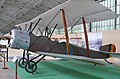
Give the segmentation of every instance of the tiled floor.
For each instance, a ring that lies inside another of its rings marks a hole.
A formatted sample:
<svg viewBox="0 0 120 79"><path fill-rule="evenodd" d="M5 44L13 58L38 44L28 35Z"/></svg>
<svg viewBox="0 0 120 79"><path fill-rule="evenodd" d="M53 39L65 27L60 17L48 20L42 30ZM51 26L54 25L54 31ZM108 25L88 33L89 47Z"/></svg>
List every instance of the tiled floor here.
<svg viewBox="0 0 120 79"><path fill-rule="evenodd" d="M0 79L16 79L15 76L15 72L7 66L5 66L9 68L7 69L3 69L4 65L3 67L3 62L0 62ZM22 78L17 78L20 79Z"/></svg>

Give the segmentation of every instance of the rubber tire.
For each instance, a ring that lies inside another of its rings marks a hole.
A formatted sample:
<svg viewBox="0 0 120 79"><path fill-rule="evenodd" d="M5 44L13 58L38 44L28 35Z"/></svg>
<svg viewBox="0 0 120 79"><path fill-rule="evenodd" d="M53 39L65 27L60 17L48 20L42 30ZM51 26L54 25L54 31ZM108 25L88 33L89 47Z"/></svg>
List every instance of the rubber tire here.
<svg viewBox="0 0 120 79"><path fill-rule="evenodd" d="M37 64L33 61L28 61L30 62L27 62L25 66L25 70L29 73L31 73L35 72L37 68Z"/></svg>
<svg viewBox="0 0 120 79"><path fill-rule="evenodd" d="M26 58L22 58L18 61L18 65L22 68L25 68L25 66L28 60ZM24 59L25 63L22 63Z"/></svg>

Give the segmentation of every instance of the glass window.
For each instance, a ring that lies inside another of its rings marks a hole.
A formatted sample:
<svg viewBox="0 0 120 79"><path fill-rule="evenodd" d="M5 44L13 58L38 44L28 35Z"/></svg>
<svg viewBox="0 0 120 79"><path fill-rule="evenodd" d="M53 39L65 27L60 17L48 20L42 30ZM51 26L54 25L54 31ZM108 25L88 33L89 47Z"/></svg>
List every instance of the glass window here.
<svg viewBox="0 0 120 79"><path fill-rule="evenodd" d="M115 7L111 7L110 9L114 12L115 12Z"/></svg>
<svg viewBox="0 0 120 79"><path fill-rule="evenodd" d="M101 21L101 26L104 26L104 21Z"/></svg>
<svg viewBox="0 0 120 79"><path fill-rule="evenodd" d="M60 29L60 34L64 34L64 29Z"/></svg>
<svg viewBox="0 0 120 79"><path fill-rule="evenodd" d="M112 30L112 27L114 26L110 26L110 30Z"/></svg>
<svg viewBox="0 0 120 79"><path fill-rule="evenodd" d="M104 6L107 7L108 7L107 2L108 4L107 0L106 0Z"/></svg>
<svg viewBox="0 0 120 79"><path fill-rule="evenodd" d="M117 14L120 14L120 6L117 6Z"/></svg>
<svg viewBox="0 0 120 79"><path fill-rule="evenodd" d="M117 24L120 24L120 15L117 19Z"/></svg>
<svg viewBox="0 0 120 79"><path fill-rule="evenodd" d="M58 29L55 29L54 32L56 34L60 33L59 32Z"/></svg>
<svg viewBox="0 0 120 79"><path fill-rule="evenodd" d="M103 5L104 5L104 1L102 2L99 3Z"/></svg>
<svg viewBox="0 0 120 79"><path fill-rule="evenodd" d="M119 17L119 26L120 24L120 15Z"/></svg>
<svg viewBox="0 0 120 79"><path fill-rule="evenodd" d="M113 24L114 20L112 18L111 22L111 26L113 26Z"/></svg>
<svg viewBox="0 0 120 79"><path fill-rule="evenodd" d="M115 0L111 0L111 7L114 6L115 6Z"/></svg>
<svg viewBox="0 0 120 79"><path fill-rule="evenodd" d="M120 25L116 25L117 30L120 30Z"/></svg>
<svg viewBox="0 0 120 79"><path fill-rule="evenodd" d="M105 20L105 26L109 25L107 24L107 20Z"/></svg>
<svg viewBox="0 0 120 79"><path fill-rule="evenodd" d="M99 23L99 26L101 26L101 20Z"/></svg>
<svg viewBox="0 0 120 79"><path fill-rule="evenodd" d="M94 21L91 26L92 29L94 26Z"/></svg>
<svg viewBox="0 0 120 79"><path fill-rule="evenodd" d="M96 28L95 29L94 27L93 32L96 32Z"/></svg>
<svg viewBox="0 0 120 79"><path fill-rule="evenodd" d="M117 5L120 5L120 0L117 0Z"/></svg>
<svg viewBox="0 0 120 79"><path fill-rule="evenodd" d="M104 31L104 27L102 27L102 31Z"/></svg>
<svg viewBox="0 0 120 79"><path fill-rule="evenodd" d="M111 30L114 30L114 26L115 25L111 26Z"/></svg>
<svg viewBox="0 0 120 79"><path fill-rule="evenodd" d="M107 0L108 4L108 7L111 7L111 3L110 5L111 1L112 0Z"/></svg>

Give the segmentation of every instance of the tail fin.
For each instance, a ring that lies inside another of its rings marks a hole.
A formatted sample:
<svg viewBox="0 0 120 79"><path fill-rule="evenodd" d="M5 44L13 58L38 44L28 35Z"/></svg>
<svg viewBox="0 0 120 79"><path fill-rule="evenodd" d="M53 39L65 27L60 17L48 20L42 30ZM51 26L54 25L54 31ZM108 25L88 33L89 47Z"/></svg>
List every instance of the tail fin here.
<svg viewBox="0 0 120 79"><path fill-rule="evenodd" d="M113 44L106 44L108 45L104 45L99 48L100 51L104 51L111 52L116 52L116 46Z"/></svg>

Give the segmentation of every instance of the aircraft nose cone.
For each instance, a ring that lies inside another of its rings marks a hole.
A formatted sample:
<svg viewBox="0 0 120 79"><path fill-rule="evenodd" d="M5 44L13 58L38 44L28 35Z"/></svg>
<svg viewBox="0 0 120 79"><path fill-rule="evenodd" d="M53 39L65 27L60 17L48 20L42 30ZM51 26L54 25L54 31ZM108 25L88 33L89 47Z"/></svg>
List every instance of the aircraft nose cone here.
<svg viewBox="0 0 120 79"><path fill-rule="evenodd" d="M23 49L27 50L29 47L30 40L30 36L28 32L15 29L11 31L11 34L12 38L10 40L9 47L16 49Z"/></svg>

